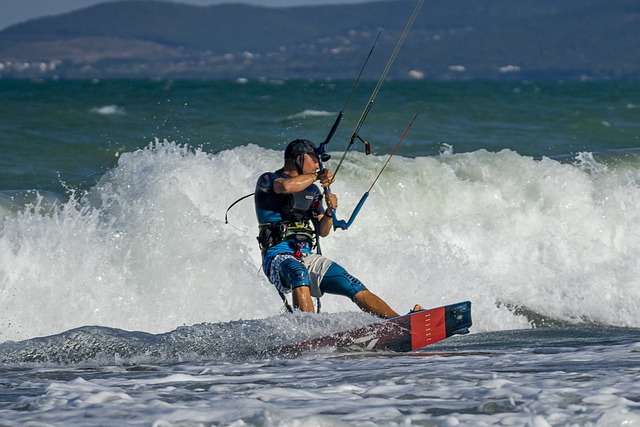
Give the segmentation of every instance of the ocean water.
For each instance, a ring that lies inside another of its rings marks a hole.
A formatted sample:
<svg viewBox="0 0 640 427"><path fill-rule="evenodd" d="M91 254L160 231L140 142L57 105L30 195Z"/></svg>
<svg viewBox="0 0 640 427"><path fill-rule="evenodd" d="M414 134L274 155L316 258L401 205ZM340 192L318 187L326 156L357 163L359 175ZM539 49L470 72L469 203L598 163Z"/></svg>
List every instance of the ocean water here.
<svg viewBox="0 0 640 427"><path fill-rule="evenodd" d="M323 253L337 260L398 311L404 312L417 303L431 307L467 300L473 301L473 331L411 354L348 352L330 348L295 356L278 353L280 346L376 321L343 298L324 296L321 314L284 315L278 295L260 272L253 205L250 198L225 211L235 200L252 192L259 173L280 167L285 143L300 137L322 142L353 85L348 81L0 81L0 425L309 426L479 426L640 426L640 91L637 82L385 82L360 133L374 148L369 157L357 143L348 153L332 188L340 198L339 216L347 219L416 113L418 118L381 176L351 228L323 239ZM334 169L376 82L362 82L344 110L345 118L329 146Z"/></svg>

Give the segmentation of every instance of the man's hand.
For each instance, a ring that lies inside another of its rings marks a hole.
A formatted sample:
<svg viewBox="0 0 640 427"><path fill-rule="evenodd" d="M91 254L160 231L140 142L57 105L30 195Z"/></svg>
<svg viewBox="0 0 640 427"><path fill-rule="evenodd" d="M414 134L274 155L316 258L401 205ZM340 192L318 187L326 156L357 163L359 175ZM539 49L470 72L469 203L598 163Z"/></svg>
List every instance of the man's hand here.
<svg viewBox="0 0 640 427"><path fill-rule="evenodd" d="M325 199L327 207L328 210L332 209L336 210L338 207L338 200L337 196L333 193L329 193L325 195Z"/></svg>
<svg viewBox="0 0 640 427"><path fill-rule="evenodd" d="M335 181L333 173L329 169L325 169L323 173L318 173L318 178L317 178L320 182L321 186L326 187L328 187Z"/></svg>

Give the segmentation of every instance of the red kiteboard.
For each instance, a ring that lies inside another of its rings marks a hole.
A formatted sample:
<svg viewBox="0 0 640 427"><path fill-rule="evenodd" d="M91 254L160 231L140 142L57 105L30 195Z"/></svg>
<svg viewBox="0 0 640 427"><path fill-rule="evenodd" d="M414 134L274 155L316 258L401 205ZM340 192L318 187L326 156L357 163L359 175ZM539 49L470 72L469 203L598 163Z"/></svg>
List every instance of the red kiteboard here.
<svg viewBox="0 0 640 427"><path fill-rule="evenodd" d="M341 332L312 339L286 347L283 351L290 352L301 352L326 347L333 347L343 350L389 350L399 352L406 352L421 349L455 334L467 334L472 325L471 314L471 303L468 301L459 303L410 313L406 315L375 323L354 330Z"/></svg>

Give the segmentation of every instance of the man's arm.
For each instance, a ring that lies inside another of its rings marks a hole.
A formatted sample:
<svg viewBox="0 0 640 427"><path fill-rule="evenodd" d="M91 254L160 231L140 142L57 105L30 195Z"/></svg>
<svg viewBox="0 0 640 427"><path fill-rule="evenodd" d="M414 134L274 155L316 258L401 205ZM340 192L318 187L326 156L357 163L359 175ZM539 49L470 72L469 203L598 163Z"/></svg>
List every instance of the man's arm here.
<svg viewBox="0 0 640 427"><path fill-rule="evenodd" d="M330 234L333 224L333 220L331 212L332 208L335 212L338 206L338 202L337 197L334 193L326 193L325 198L327 206L327 209L325 213L318 216L319 220L319 233L321 237L325 237Z"/></svg>
<svg viewBox="0 0 640 427"><path fill-rule="evenodd" d="M328 211L326 213L318 216L319 220L319 227L318 232L321 237L325 237L329 235L332 229L333 224L333 220Z"/></svg>
<svg viewBox="0 0 640 427"><path fill-rule="evenodd" d="M286 178L282 177L274 180L273 185L274 192L280 194L290 194L305 190L318 179L323 187L327 187L334 182L333 174L330 170L326 170L322 173L316 172L296 175L296 176ZM330 213L331 209L337 209L338 205L337 196L332 193L326 193L327 212L318 216L319 224L319 233L321 237L325 237L330 234L333 224L333 220Z"/></svg>
<svg viewBox="0 0 640 427"><path fill-rule="evenodd" d="M304 190L312 184L318 179L318 175L317 171L312 173L302 174L286 178L282 177L275 180L273 184L274 191L279 194L289 194L298 192Z"/></svg>

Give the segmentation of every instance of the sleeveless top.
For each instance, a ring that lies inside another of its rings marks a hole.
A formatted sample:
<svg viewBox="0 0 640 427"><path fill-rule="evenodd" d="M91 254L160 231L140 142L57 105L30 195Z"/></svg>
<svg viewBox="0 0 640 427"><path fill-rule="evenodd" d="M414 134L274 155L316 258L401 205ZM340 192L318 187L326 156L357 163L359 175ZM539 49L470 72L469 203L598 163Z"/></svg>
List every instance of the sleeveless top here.
<svg viewBox="0 0 640 427"><path fill-rule="evenodd" d="M258 180L254 197L256 214L260 230L258 238L263 257L263 270L267 273L272 259L276 255L282 253L310 253L315 244L316 235L313 223L319 214L324 214L325 210L322 204L322 194L317 185L313 184L300 192L288 194L279 194L274 191L273 184L276 179L290 177L281 171L263 173Z"/></svg>

